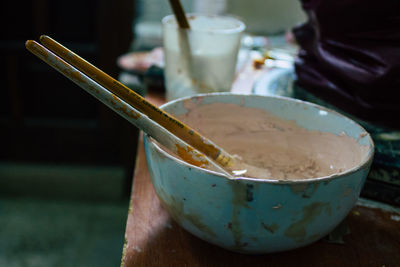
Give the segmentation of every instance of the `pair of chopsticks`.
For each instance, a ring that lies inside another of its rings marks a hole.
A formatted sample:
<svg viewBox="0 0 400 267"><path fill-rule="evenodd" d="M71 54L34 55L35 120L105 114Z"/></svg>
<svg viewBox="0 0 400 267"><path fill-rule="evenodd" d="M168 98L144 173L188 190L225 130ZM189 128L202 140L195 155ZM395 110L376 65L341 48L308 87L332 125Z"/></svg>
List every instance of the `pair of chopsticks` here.
<svg viewBox="0 0 400 267"><path fill-rule="evenodd" d="M222 172L231 176L230 171L234 165L234 158L227 152L193 129L178 120L169 114L155 106L139 95L118 81L114 79L73 52L63 46L48 36L43 35L39 38L42 45L35 41L29 39L26 43L26 48L34 54L71 80L126 119L151 136L159 142L188 162L200 167L213 167Z"/></svg>

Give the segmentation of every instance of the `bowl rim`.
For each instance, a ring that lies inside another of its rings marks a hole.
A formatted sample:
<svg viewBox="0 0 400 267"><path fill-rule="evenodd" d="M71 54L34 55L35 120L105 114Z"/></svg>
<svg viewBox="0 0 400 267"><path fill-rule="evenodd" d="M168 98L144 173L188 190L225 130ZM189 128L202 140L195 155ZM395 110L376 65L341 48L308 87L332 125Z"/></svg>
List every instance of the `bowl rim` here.
<svg viewBox="0 0 400 267"><path fill-rule="evenodd" d="M162 109L177 102L181 102L190 99L211 96L229 95L230 96L244 96L270 98L297 103L314 107L318 109L326 111L342 118L349 122L354 124L362 130L366 135L362 137L368 137L369 149L366 156L360 164L344 171L325 176L301 179L296 180L270 179L255 178L238 176L233 179L236 180L243 180L261 183L282 184L292 184L316 182L328 182L333 179L345 177L358 171L359 170L372 163L373 158L375 151L375 146L370 134L358 123L352 119L336 111L326 107L306 101L284 96L272 96L225 92L212 92L214 93L195 94L197 95L188 96L176 99L163 104L159 107ZM150 144L154 146L157 151L170 159L193 169L221 177L228 180L233 180L224 174L219 172L203 168L190 164L177 157L175 157L167 152L158 145L156 141L147 134L144 134L144 138L148 140Z"/></svg>

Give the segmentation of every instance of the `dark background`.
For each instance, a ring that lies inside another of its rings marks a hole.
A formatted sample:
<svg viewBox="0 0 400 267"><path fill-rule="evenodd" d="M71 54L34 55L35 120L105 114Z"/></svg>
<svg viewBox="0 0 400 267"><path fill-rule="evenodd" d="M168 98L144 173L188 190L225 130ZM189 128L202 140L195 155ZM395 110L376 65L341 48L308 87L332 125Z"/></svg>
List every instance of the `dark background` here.
<svg viewBox="0 0 400 267"><path fill-rule="evenodd" d="M0 49L0 211L0 266L120 266L131 183L135 159L138 130L87 93L27 50L24 45L27 39L39 40L40 35L45 34L53 38L115 78L121 72L116 63L117 57L128 51L133 40L132 25L137 6L135 0L96 1L92 0L52 1L48 0L12 1L2 1L0 9L1 30Z"/></svg>
<svg viewBox="0 0 400 267"><path fill-rule="evenodd" d="M25 41L29 39L38 40L40 35L47 34L115 78L120 71L116 63L116 58L127 51L133 39L132 23L135 12L135 0L99 1L60 1L38 0L36 1L4 1L0 12L2 31L0 45L1 78L0 117L0 161L20 166L36 164L102 166L117 166L123 168L126 180L125 197L129 194L130 188L129 184L133 169L136 149L137 129L115 114L105 106L25 49ZM3 187L3 193L11 193Z"/></svg>

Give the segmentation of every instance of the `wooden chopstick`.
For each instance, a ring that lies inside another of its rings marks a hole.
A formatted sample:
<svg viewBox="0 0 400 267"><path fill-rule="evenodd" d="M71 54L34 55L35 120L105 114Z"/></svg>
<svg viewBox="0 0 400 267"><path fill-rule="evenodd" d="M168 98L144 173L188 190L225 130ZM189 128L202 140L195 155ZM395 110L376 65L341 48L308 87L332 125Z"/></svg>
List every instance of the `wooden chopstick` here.
<svg viewBox="0 0 400 267"><path fill-rule="evenodd" d="M171 6L177 20L179 27L185 29L190 29L190 26L187 19L184 11L180 2L180 0L169 0Z"/></svg>
<svg viewBox="0 0 400 267"><path fill-rule="evenodd" d="M215 144L207 138L201 135L196 131L178 120L171 115L155 106L139 95L118 81L108 75L73 52L60 44L48 36L42 35L39 40L44 46L73 66L84 73L92 79L115 94L136 109L145 114L150 118L165 128L173 134L209 157L223 167L231 169L234 168L235 162L234 158L227 152Z"/></svg>

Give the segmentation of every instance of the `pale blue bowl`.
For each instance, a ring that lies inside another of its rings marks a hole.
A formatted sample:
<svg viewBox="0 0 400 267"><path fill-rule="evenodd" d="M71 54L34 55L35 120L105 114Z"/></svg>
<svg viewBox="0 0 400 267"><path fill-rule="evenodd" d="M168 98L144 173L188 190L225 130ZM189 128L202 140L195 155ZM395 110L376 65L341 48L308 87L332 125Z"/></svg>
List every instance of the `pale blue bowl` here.
<svg viewBox="0 0 400 267"><path fill-rule="evenodd" d="M338 135L343 132L356 139L360 145L369 145L369 151L360 165L340 173L329 176L298 181L277 181L243 178L231 180L218 173L198 168L168 154L146 135L144 139L146 156L150 175L156 192L163 205L176 222L189 232L206 241L229 250L244 253L265 253L289 250L307 245L324 237L340 223L356 203L372 162L374 151L373 141L361 126L336 112L317 105L289 98L252 95L235 95L228 92L198 96L203 98L201 104L219 102L230 103L263 109L281 118L295 120L297 124L308 129L334 133ZM184 98L162 105L163 109L175 115L183 114L187 111L183 105Z"/></svg>

